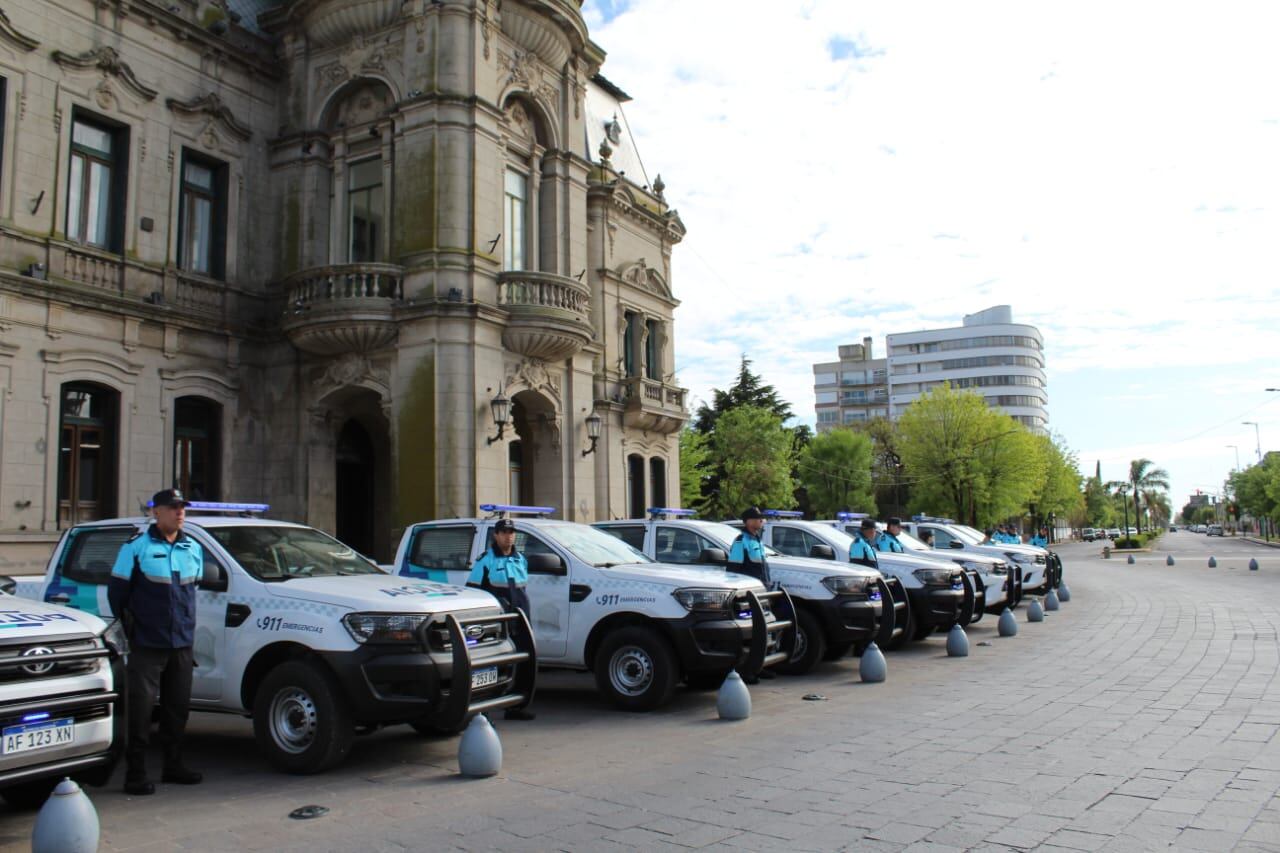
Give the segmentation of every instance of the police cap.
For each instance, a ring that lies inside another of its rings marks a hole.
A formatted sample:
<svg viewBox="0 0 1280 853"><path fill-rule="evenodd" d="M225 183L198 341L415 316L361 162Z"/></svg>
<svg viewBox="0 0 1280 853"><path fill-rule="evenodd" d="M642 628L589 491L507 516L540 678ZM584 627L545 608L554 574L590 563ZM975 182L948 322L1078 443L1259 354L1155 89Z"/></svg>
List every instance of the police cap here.
<svg viewBox="0 0 1280 853"><path fill-rule="evenodd" d="M168 507L183 507L187 506L188 502L180 489L173 488L160 491L154 494L151 500L152 507L170 506Z"/></svg>
<svg viewBox="0 0 1280 853"><path fill-rule="evenodd" d="M755 506L751 506L742 512L741 519L743 522L754 519L763 519L764 515L759 508Z"/></svg>
<svg viewBox="0 0 1280 853"><path fill-rule="evenodd" d="M495 524L493 529L495 533L508 532L514 532L516 528L512 520L503 518L497 521Z"/></svg>

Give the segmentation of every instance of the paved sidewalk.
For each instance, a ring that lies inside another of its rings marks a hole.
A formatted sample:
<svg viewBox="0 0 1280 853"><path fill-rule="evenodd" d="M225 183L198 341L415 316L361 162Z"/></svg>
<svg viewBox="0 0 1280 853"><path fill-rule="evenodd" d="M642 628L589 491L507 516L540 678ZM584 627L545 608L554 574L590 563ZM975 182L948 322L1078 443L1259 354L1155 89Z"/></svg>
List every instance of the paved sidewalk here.
<svg viewBox="0 0 1280 853"><path fill-rule="evenodd" d="M970 629L971 657L949 660L942 635L889 657L889 681L878 686L857 683L856 660L822 666L808 677L767 681L753 688L754 715L743 723L716 721L713 694L682 692L670 709L644 716L612 712L596 698L588 676L561 673L544 679L535 723L498 723L506 754L504 773L491 780L461 780L456 774L456 739L422 739L402 727L361 739L349 764L325 776L302 778L272 774L255 754L246 721L198 716L193 725L194 753L210 780L194 790L164 786L155 798L125 798L116 788L92 792L104 825L104 850L786 850L930 851L1035 849L1049 851L1280 850L1280 686L1275 682L1280 659L1280 559L1271 558L1258 573L1240 566L1164 565L1164 557L1102 561L1087 544L1062 548L1073 599L1041 624L1029 624L1020 610L1018 637L998 639L993 616ZM0 848L25 850L33 817L0 811ZM330 807L329 816L305 822L287 820L289 810L312 802ZM815 691L826 701L802 700Z"/></svg>

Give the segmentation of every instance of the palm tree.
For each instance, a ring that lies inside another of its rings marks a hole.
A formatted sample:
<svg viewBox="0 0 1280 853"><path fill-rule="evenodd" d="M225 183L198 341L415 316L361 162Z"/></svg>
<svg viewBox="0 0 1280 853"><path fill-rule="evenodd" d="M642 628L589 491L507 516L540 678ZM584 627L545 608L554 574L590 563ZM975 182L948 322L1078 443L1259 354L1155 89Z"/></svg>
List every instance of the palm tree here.
<svg viewBox="0 0 1280 853"><path fill-rule="evenodd" d="M1135 513L1139 512L1139 494L1145 491L1163 490L1167 491L1170 487L1168 472L1163 469L1154 467L1154 463L1148 459L1131 460L1129 478L1134 490ZM1141 523L1139 514L1139 520L1134 523L1141 533Z"/></svg>
<svg viewBox="0 0 1280 853"><path fill-rule="evenodd" d="M1143 498L1149 512L1149 517L1153 527L1162 527L1169 522L1171 510L1171 505L1167 494L1158 490L1149 490L1143 492Z"/></svg>

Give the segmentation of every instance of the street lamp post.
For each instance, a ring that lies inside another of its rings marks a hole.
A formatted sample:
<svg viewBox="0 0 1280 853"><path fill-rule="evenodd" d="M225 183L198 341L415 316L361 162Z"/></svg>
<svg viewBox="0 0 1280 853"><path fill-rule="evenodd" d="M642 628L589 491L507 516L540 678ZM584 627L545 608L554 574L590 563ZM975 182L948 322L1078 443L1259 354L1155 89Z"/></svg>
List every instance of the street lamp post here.
<svg viewBox="0 0 1280 853"><path fill-rule="evenodd" d="M1226 447L1235 450L1236 463L1235 470L1238 471L1240 470L1239 452L1238 446L1234 445L1226 445Z"/></svg>
<svg viewBox="0 0 1280 853"><path fill-rule="evenodd" d="M1242 422L1242 425L1253 425L1255 428L1256 452L1258 461L1261 462L1262 460L1260 440L1260 432L1258 422Z"/></svg>
<svg viewBox="0 0 1280 853"><path fill-rule="evenodd" d="M1128 503L1127 498L1128 488L1128 484L1124 484L1117 489L1120 493L1122 497L1122 503L1124 514L1124 537L1127 541L1129 537L1128 528Z"/></svg>

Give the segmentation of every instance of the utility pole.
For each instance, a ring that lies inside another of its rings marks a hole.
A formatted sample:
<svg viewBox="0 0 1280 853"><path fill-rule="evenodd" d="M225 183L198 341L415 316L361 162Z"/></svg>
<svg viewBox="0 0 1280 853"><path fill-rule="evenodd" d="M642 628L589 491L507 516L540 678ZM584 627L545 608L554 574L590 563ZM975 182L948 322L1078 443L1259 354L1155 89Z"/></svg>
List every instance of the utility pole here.
<svg viewBox="0 0 1280 853"><path fill-rule="evenodd" d="M1257 422L1242 422L1242 425L1253 425L1255 429L1256 450L1258 463L1262 461L1259 425Z"/></svg>

